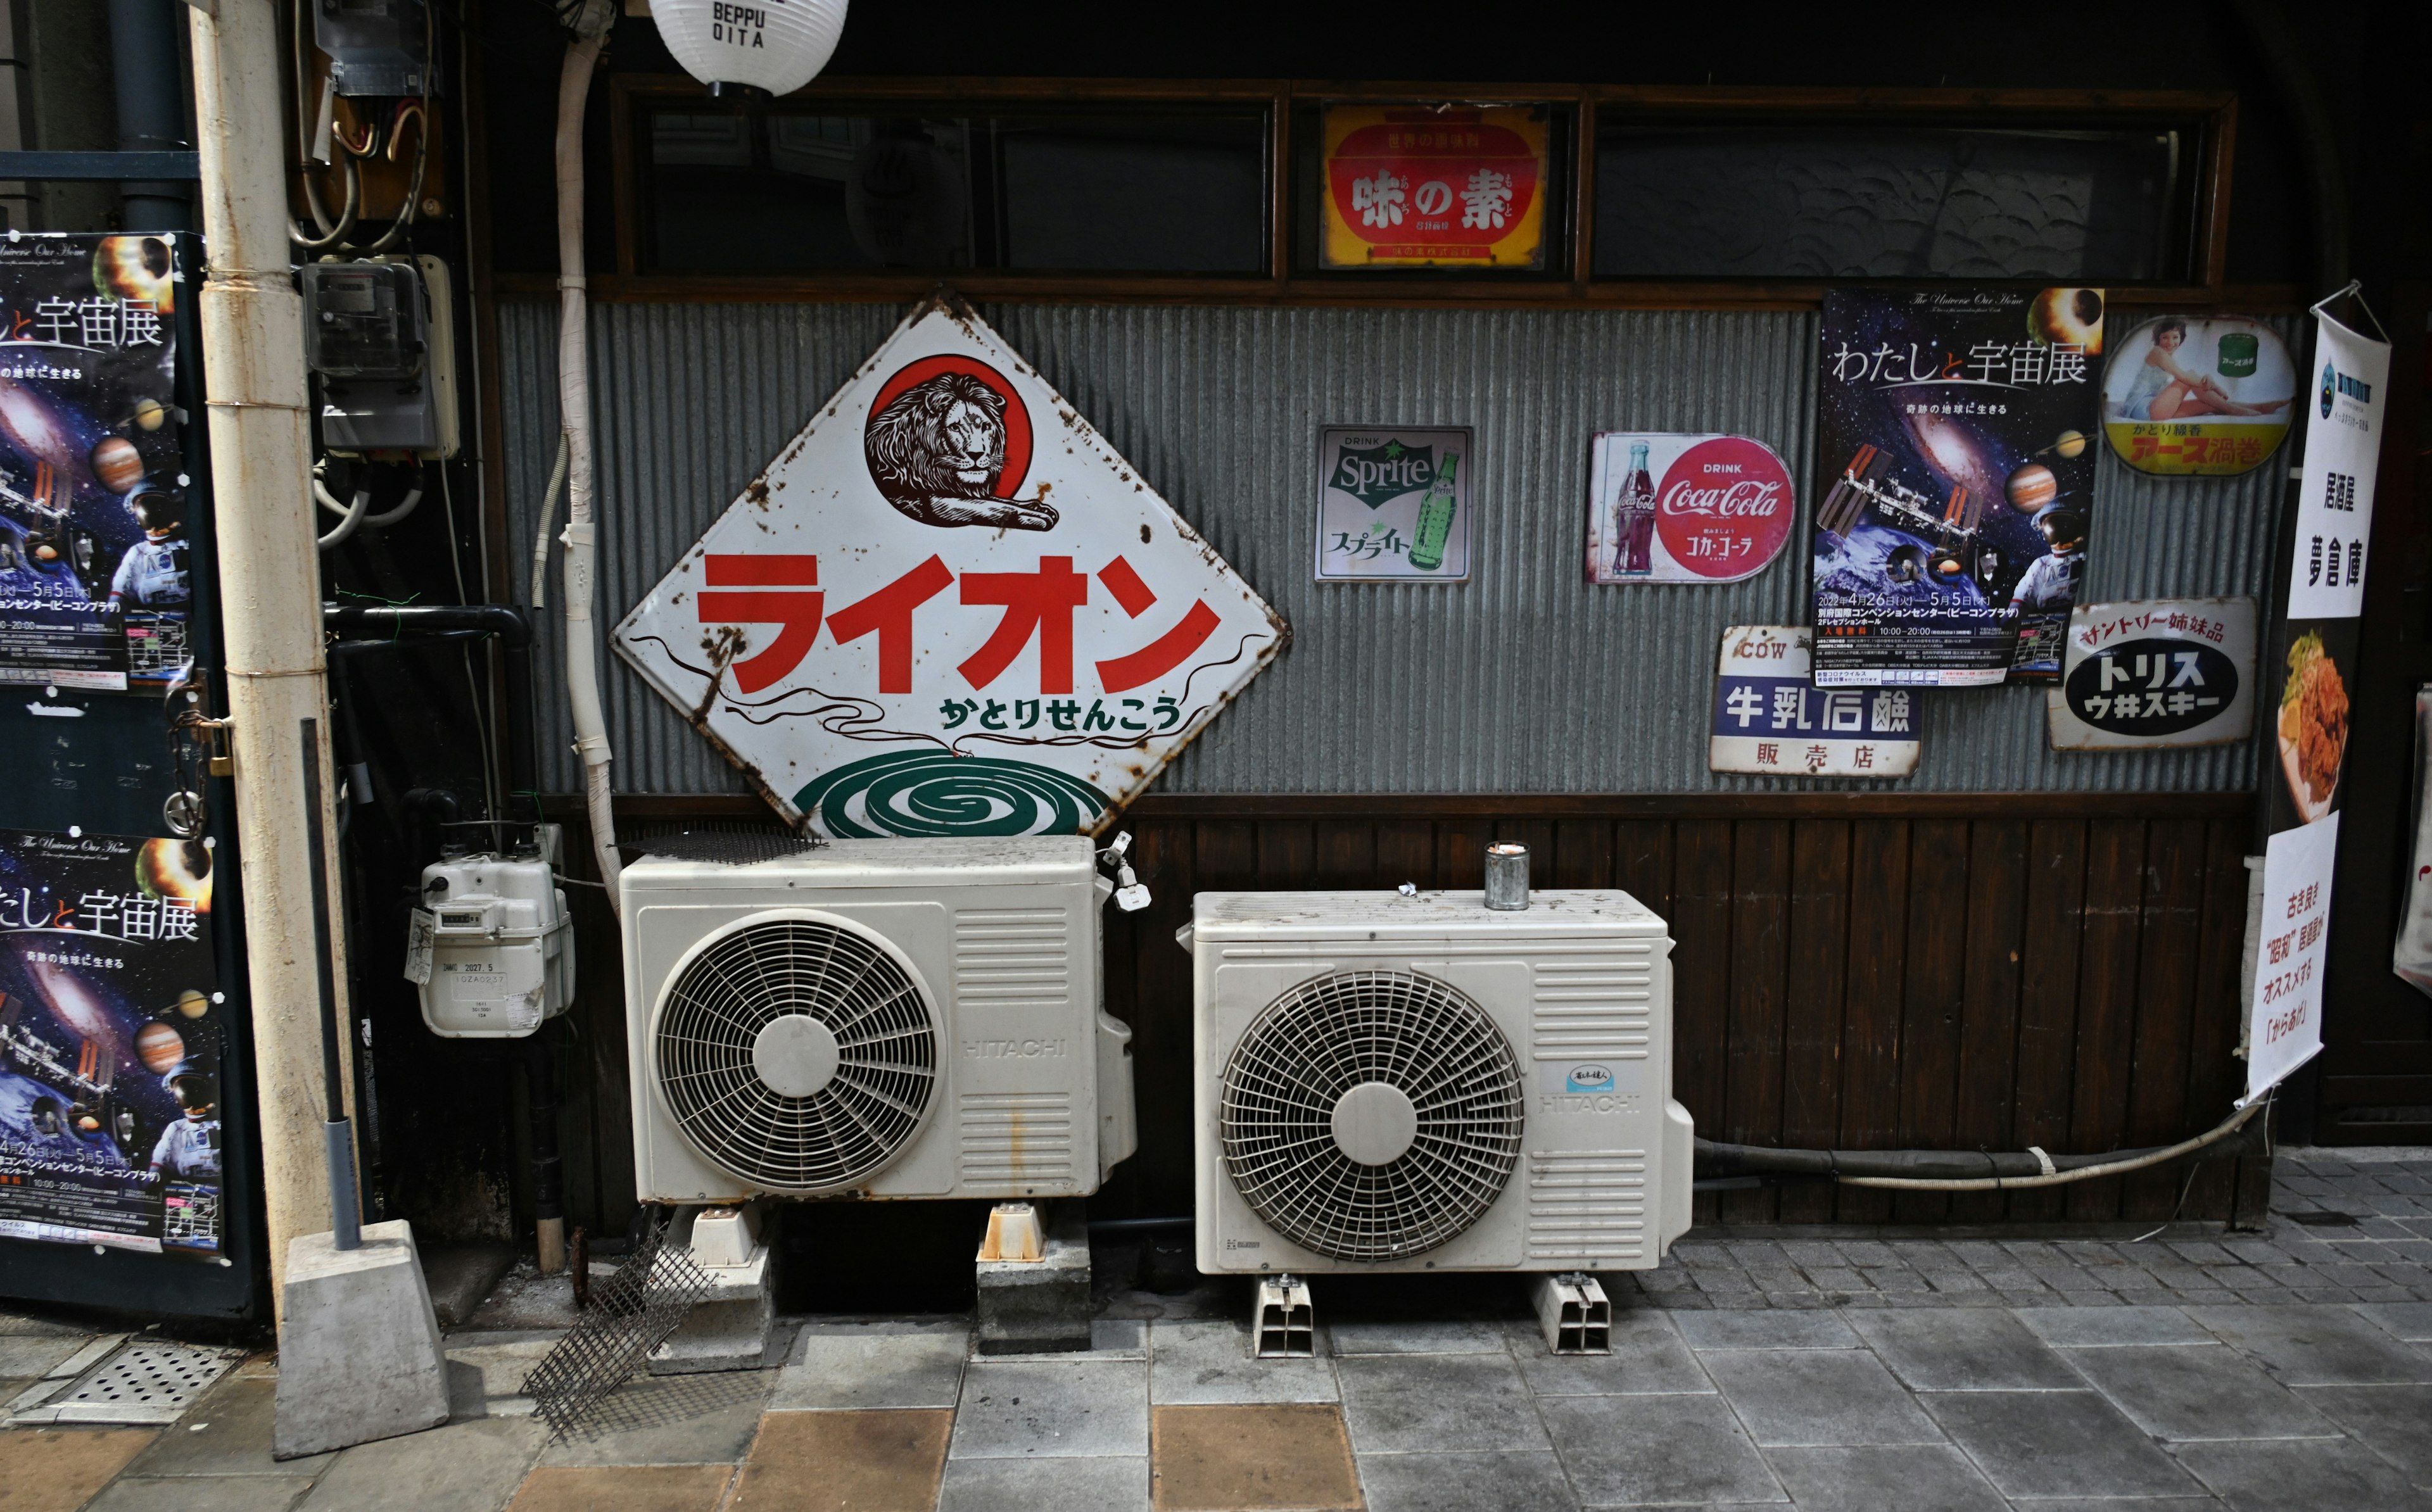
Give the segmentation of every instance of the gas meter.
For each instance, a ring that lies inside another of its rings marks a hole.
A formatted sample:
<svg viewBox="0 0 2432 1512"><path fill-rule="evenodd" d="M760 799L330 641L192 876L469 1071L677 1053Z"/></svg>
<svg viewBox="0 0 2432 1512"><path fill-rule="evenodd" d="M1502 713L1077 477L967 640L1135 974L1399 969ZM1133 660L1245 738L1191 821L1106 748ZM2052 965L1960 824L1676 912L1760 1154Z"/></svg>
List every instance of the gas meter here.
<svg viewBox="0 0 2432 1512"><path fill-rule="evenodd" d="M448 857L424 869L420 905L412 913L405 975L418 985L423 1018L433 1033L445 1037L505 1038L529 1035L570 1004L575 978L574 939L564 893L555 886L549 863L540 854L481 852Z"/></svg>

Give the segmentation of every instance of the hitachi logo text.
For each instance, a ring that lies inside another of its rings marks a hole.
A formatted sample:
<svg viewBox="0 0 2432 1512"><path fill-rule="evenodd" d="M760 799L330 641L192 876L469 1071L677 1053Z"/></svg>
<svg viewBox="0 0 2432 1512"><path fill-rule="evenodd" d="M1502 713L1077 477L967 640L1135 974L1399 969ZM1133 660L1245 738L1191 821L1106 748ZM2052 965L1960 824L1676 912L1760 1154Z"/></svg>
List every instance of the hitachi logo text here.
<svg viewBox="0 0 2432 1512"><path fill-rule="evenodd" d="M1069 1054L1069 1041L1061 1038L1046 1039L967 1039L963 1041L963 1052L967 1058L1022 1058L1064 1057Z"/></svg>

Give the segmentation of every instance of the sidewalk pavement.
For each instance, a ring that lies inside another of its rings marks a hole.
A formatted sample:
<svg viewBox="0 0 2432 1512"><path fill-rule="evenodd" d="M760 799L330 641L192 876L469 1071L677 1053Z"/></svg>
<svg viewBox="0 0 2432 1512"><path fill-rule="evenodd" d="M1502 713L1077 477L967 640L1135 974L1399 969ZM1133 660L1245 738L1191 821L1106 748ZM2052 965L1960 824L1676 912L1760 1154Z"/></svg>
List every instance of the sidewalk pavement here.
<svg viewBox="0 0 2432 1512"><path fill-rule="evenodd" d="M167 1430L26 1428L0 1433L0 1510L13 1511L589 1512L881 1512L1361 1507L1398 1512L1663 1505L2045 1512L2174 1512L2204 1507L2432 1510L2432 1151L2377 1160L2303 1151L2288 1160L2271 1235L2204 1241L1946 1243L1929 1239L1693 1240L1639 1288L1617 1277L1614 1353L1595 1359L1548 1356L1513 1278L1438 1278L1395 1286L1322 1278L1314 1285L1327 1348L1313 1361L1252 1361L1234 1289L1113 1294L1086 1355L972 1358L967 1319L804 1319L781 1369L635 1381L554 1444L517 1393L549 1332L461 1331L448 1337L455 1416L444 1429L281 1466L267 1459L276 1362L249 1360ZM0 1319L0 1374L39 1377L88 1338L40 1319Z"/></svg>

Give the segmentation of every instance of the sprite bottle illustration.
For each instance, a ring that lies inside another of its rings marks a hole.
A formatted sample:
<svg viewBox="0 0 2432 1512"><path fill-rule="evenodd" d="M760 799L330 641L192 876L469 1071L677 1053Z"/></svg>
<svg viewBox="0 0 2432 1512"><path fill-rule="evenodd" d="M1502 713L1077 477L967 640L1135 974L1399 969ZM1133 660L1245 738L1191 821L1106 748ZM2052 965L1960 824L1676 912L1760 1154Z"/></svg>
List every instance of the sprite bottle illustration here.
<svg viewBox="0 0 2432 1512"><path fill-rule="evenodd" d="M1421 504L1408 561L1413 568L1430 572L1441 568L1456 509L1453 483L1461 454L1446 452Z"/></svg>

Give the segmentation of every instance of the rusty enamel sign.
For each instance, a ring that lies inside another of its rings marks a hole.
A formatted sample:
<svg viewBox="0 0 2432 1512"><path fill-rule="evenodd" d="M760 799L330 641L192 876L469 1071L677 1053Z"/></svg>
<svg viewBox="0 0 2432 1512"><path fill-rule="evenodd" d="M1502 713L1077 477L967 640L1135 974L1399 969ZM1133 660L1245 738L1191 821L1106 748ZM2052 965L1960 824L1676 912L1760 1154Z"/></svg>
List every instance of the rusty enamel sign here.
<svg viewBox="0 0 2432 1512"><path fill-rule="evenodd" d="M994 835L1089 832L1145 787L1283 647L1289 631L1270 608L1061 395L969 309L939 297L918 309L616 628L617 650L754 781L779 811L831 836Z"/></svg>

